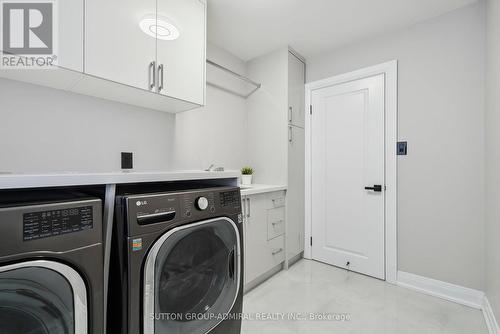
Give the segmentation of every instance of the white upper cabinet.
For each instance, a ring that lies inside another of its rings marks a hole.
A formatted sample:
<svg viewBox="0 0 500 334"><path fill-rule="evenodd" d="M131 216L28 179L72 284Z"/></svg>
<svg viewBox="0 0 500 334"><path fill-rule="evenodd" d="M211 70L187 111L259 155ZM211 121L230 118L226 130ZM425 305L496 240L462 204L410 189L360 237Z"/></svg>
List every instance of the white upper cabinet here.
<svg viewBox="0 0 500 334"><path fill-rule="evenodd" d="M288 112L288 124L304 128L305 124L305 117L304 113L305 109L304 105L305 103L304 95L305 83L305 63L292 53L289 51L288 58L288 65L289 69L288 74L289 75L288 82L289 105Z"/></svg>
<svg viewBox="0 0 500 334"><path fill-rule="evenodd" d="M84 0L65 0L57 2L58 24L58 65L61 67L79 72L83 72L84 42Z"/></svg>
<svg viewBox="0 0 500 334"><path fill-rule="evenodd" d="M85 73L90 75L170 97L200 105L204 104L205 77L206 19L206 2L197 0L87 0L86 10Z"/></svg>
<svg viewBox="0 0 500 334"><path fill-rule="evenodd" d="M161 94L200 104L204 104L206 48L205 37L206 6L205 1L195 0L158 0L158 16L157 59L159 71L158 76L158 89Z"/></svg>
<svg viewBox="0 0 500 334"><path fill-rule="evenodd" d="M156 60L156 38L147 34L141 30L140 25L141 21L149 18L154 21L156 16L156 0L86 0L86 6L85 73L126 85L146 90L153 90L155 86L151 86L154 67L149 65Z"/></svg>
<svg viewBox="0 0 500 334"><path fill-rule="evenodd" d="M63 1L57 1L54 10L54 15L57 15L55 22L56 35L54 36L54 53L57 58L57 67L49 69L0 69L0 77L26 82L38 85L47 86L59 89L67 89L72 86L81 79L84 65L84 0L65 0Z"/></svg>
<svg viewBox="0 0 500 334"><path fill-rule="evenodd" d="M175 113L199 107L205 103L206 22L206 2L201 0L58 0L57 17L56 55L58 68L45 70L6 70L0 69L0 77L27 82L152 109Z"/></svg>

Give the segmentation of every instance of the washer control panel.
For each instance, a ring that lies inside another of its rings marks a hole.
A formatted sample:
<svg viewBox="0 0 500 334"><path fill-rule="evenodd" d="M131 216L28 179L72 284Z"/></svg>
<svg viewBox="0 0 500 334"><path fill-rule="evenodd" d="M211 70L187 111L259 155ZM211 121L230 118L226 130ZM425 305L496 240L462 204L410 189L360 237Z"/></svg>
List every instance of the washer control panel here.
<svg viewBox="0 0 500 334"><path fill-rule="evenodd" d="M27 241L50 237L65 234L77 232L93 228L93 206L81 206L72 208L33 212L23 213L23 240Z"/></svg>
<svg viewBox="0 0 500 334"><path fill-rule="evenodd" d="M144 195L130 196L128 199L128 209L129 219L132 218L140 225L149 225L159 223L169 223L173 224L179 221L192 220L196 220L236 213L241 213L241 200L239 189L235 187L223 187L219 188L211 188L198 190Z"/></svg>

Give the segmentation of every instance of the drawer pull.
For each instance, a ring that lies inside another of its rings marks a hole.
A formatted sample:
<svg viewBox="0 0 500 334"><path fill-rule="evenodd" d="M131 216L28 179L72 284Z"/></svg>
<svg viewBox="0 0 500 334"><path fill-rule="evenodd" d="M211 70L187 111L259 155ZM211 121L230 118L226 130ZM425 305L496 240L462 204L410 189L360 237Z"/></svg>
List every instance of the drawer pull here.
<svg viewBox="0 0 500 334"><path fill-rule="evenodd" d="M281 248L272 252L272 255L275 255L280 253L283 252L283 248Z"/></svg>
<svg viewBox="0 0 500 334"><path fill-rule="evenodd" d="M277 208L279 207L283 207L284 205L284 199L282 198L273 198L272 201L273 207Z"/></svg>

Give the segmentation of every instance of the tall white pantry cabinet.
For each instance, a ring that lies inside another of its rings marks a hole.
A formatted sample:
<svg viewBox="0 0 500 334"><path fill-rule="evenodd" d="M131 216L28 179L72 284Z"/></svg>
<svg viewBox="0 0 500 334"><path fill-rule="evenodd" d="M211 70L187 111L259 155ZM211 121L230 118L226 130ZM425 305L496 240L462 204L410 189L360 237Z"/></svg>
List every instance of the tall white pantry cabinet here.
<svg viewBox="0 0 500 334"><path fill-rule="evenodd" d="M246 247L246 285L250 288L277 272L280 268L285 267L301 258L304 248L304 193L305 179L304 175L305 157L304 146L305 101L305 61L292 50L285 48L249 61L247 69L248 75L252 80L262 83L262 88L255 92L248 100L248 126L249 132L248 159L255 171L255 183L286 186L282 208L273 207L270 202L262 206L273 209L266 218L265 211L259 212L260 197L264 203L265 196L250 195L245 197L246 209L250 203L250 217L247 229L249 236L245 237ZM258 255L265 251L268 252L265 263L255 265L263 255ZM279 194L270 194L271 197Z"/></svg>

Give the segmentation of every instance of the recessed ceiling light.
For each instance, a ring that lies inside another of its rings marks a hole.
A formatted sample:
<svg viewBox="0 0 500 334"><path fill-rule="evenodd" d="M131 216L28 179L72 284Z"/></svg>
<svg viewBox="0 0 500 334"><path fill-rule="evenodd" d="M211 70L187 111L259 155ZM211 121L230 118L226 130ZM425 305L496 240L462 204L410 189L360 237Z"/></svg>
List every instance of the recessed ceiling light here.
<svg viewBox="0 0 500 334"><path fill-rule="evenodd" d="M174 40L180 37L180 32L178 28L167 18L163 16L158 16L151 14L146 16L140 21L139 25L142 31L153 38L157 38L161 40Z"/></svg>

